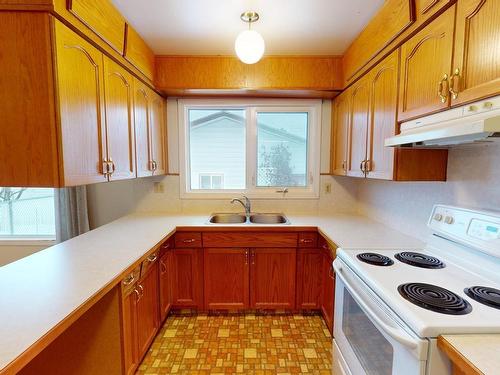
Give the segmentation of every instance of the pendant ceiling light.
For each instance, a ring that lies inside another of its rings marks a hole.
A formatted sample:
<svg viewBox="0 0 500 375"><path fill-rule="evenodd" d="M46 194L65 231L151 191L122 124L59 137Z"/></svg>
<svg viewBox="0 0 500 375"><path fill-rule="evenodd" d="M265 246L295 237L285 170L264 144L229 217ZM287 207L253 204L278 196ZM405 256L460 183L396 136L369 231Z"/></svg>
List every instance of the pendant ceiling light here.
<svg viewBox="0 0 500 375"><path fill-rule="evenodd" d="M241 32L236 39L235 44L235 51L239 59L246 64L253 64L259 61L263 56L265 49L265 42L261 35L256 31L251 29L251 24L259 20L259 16L258 13L251 11L247 11L242 14L240 18L249 25L248 29Z"/></svg>

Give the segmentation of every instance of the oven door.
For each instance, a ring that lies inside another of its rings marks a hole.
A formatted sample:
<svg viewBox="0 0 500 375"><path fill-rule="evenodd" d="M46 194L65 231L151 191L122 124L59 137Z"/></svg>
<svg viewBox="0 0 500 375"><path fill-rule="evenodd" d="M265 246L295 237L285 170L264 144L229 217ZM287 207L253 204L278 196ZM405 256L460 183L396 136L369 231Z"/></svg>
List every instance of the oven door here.
<svg viewBox="0 0 500 375"><path fill-rule="evenodd" d="M427 357L428 341L418 338L375 294L347 265L337 258L334 263L336 274L334 334L335 339L334 348L334 361L335 373L353 375L424 375Z"/></svg>

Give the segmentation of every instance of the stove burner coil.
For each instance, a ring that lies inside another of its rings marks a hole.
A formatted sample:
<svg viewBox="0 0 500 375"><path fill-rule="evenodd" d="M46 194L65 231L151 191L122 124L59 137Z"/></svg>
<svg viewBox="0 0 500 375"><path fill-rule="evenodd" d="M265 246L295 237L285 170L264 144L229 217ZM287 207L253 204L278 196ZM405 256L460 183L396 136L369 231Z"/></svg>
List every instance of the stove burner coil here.
<svg viewBox="0 0 500 375"><path fill-rule="evenodd" d="M363 262L373 265L382 266L390 266L394 264L394 261L392 260L388 257L380 254L374 253L364 253L356 255L358 256L356 257Z"/></svg>
<svg viewBox="0 0 500 375"><path fill-rule="evenodd" d="M467 301L456 294L446 289L434 285L422 283L407 283L399 286L398 291L402 297L416 305L425 309L440 313L451 315L464 315L470 313L472 310L472 306Z"/></svg>
<svg viewBox="0 0 500 375"><path fill-rule="evenodd" d="M485 305L495 308L500 309L500 290L488 287L480 286L474 286L463 289L467 296Z"/></svg>
<svg viewBox="0 0 500 375"><path fill-rule="evenodd" d="M425 254L413 252L402 252L395 255L395 258L404 263L414 266L424 268L433 269L437 269L444 268L445 264L443 262L436 258Z"/></svg>

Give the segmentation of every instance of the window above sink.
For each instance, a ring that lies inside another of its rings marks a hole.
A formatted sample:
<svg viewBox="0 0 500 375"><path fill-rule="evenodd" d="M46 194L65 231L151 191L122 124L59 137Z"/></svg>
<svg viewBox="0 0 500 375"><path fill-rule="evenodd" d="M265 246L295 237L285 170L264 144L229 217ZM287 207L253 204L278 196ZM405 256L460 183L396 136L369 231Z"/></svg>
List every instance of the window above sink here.
<svg viewBox="0 0 500 375"><path fill-rule="evenodd" d="M302 199L314 199L319 197L320 143L320 132L321 100L273 99L225 99L188 99L179 101L179 142L181 198L188 199L226 199L238 194L245 194L252 198L271 199L293 198Z"/></svg>

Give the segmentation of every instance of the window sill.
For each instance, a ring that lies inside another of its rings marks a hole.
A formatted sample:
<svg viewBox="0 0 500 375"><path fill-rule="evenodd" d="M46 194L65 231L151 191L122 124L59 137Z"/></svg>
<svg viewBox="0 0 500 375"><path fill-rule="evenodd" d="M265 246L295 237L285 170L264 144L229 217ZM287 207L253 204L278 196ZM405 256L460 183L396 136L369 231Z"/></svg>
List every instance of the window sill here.
<svg viewBox="0 0 500 375"><path fill-rule="evenodd" d="M48 247L56 244L56 239L30 238L0 238L0 246L44 246Z"/></svg>

